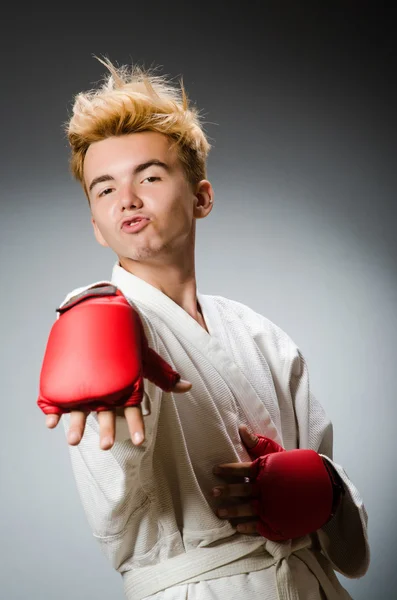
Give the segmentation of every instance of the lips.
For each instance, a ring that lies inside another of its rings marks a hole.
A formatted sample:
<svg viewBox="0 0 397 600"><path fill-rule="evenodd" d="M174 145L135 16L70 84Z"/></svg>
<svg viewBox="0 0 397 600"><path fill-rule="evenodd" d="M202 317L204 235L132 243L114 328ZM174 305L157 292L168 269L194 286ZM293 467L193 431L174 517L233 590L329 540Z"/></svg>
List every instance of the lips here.
<svg viewBox="0 0 397 600"><path fill-rule="evenodd" d="M145 216L147 215L140 214L136 214L128 217L125 217L121 222L121 228L124 224L128 223L132 223L133 224L139 220L146 219L148 219L149 218Z"/></svg>
<svg viewBox="0 0 397 600"><path fill-rule="evenodd" d="M135 233L146 227L150 221L151 220L145 217L135 217L132 219L128 219L123 222L122 227L122 231L126 232L127 233Z"/></svg>

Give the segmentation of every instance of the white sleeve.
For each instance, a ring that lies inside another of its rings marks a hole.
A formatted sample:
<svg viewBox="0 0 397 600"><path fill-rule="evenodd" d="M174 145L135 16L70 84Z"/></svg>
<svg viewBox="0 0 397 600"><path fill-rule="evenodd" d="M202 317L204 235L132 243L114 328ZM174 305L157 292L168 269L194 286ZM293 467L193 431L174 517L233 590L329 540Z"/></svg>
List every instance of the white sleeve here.
<svg viewBox="0 0 397 600"><path fill-rule="evenodd" d="M91 412L87 418L84 434L78 446L69 446L72 469L83 508L93 535L99 543L101 549L115 569L120 570L123 564L135 554L144 554L157 534L157 524L150 516L150 507L155 487L153 479L152 458L162 395L161 390L145 378L144 383L145 392L142 404L145 426L145 442L137 448L131 441L127 422L124 416L116 416L115 443L111 449L105 451L100 448L99 424L96 412ZM84 291L93 285L107 284L111 282L98 282L75 290L67 295L61 306L74 296ZM142 317L142 321L152 347L154 338L149 324ZM70 425L70 414L64 414L62 418L66 435Z"/></svg>
<svg viewBox="0 0 397 600"><path fill-rule="evenodd" d="M145 417L145 442L139 447L135 446L129 438L128 428L124 417L116 417L116 439L112 449L104 451L100 448L99 425L96 413L90 413L87 419L84 435L79 445L69 446L69 450L74 477L85 514L94 537L111 564L117 570L135 554L145 554L147 542L147 533L150 529L150 523L144 526L143 521L150 512L151 498L155 490L152 467L153 443L155 436L157 413L152 407L151 414ZM65 432L69 430L70 414L63 414L63 418Z"/></svg>
<svg viewBox="0 0 397 600"><path fill-rule="evenodd" d="M290 340L291 349L290 380L290 390L295 410L298 425L299 437L299 448L309 448L315 450L335 468L343 483L344 491L341 502L333 518L322 528L316 532L321 549L336 571L347 577L354 578L362 577L368 570L370 559L370 553L367 528L368 516L360 494L341 466L333 462L333 427L323 408L310 391L308 368L305 360L297 346Z"/></svg>

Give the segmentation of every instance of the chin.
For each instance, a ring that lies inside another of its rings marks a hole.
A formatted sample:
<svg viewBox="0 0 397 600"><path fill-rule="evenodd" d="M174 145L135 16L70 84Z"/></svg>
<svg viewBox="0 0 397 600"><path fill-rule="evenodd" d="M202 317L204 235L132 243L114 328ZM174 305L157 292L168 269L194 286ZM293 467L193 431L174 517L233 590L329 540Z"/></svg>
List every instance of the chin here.
<svg viewBox="0 0 397 600"><path fill-rule="evenodd" d="M139 262L142 262L146 260L157 256L159 252L153 251L153 249L146 248L142 248L137 250L133 252L130 251L128 254L124 254L122 259L120 260L131 260Z"/></svg>

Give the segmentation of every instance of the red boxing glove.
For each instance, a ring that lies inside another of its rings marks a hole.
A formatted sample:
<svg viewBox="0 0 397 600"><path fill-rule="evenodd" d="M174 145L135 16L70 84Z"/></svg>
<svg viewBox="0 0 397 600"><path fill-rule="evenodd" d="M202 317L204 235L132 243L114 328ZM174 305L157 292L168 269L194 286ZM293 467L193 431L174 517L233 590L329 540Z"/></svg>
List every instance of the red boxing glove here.
<svg viewBox="0 0 397 600"><path fill-rule="evenodd" d="M260 518L257 528L259 533L264 537L273 541L284 541L306 535L315 531L320 528L329 520L332 515L334 504L334 488L330 473L320 455L313 450L301 449L287 451L271 439L256 434L260 441L253 447L248 450L251 458L257 456L252 465L254 493L258 494L258 499L252 500L252 504Z"/></svg>
<svg viewBox="0 0 397 600"><path fill-rule="evenodd" d="M98 411L137 405L141 403L144 391L143 378L147 378L165 391L171 391L180 378L179 374L153 350L149 346L139 314L115 286L103 284L91 288L79 294L57 310L61 315L51 328L41 371L38 405L45 414L63 414L73 410Z"/></svg>

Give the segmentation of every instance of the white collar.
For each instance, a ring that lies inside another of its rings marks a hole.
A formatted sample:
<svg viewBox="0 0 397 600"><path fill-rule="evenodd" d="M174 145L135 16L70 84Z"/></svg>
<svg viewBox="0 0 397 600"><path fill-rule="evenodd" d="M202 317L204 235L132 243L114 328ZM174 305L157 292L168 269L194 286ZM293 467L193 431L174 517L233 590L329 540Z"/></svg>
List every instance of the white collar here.
<svg viewBox="0 0 397 600"><path fill-rule="evenodd" d="M201 325L173 300L160 290L142 279L131 273L121 266L117 261L114 266L112 272L112 283L118 287L127 298L142 304L162 317L169 325L173 330L177 329L182 333L186 332L186 328L197 335L203 340L208 338L209 334ZM205 296L197 291L196 294L205 321L211 336L211 326L208 315Z"/></svg>

